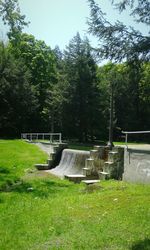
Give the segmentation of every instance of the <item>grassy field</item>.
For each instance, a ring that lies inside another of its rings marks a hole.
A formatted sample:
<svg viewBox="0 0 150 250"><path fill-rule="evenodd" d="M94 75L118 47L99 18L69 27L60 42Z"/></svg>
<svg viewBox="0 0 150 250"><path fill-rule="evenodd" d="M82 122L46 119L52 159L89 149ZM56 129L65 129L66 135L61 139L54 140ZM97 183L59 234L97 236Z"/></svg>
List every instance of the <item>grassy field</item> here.
<svg viewBox="0 0 150 250"><path fill-rule="evenodd" d="M4 190L8 187L8 188L20 179L21 175L22 177L29 169L29 171L34 168L34 164L46 161L47 157L48 156L44 153L34 145L28 144L27 143L20 140L0 140L0 190Z"/></svg>
<svg viewBox="0 0 150 250"><path fill-rule="evenodd" d="M60 180L48 174L33 170L34 163L46 161L47 156L34 146L21 141L0 141L0 181L1 185L0 202L0 250L55 250L59 249L64 250L81 249L90 250L94 249L101 250L150 250L150 185L136 185L115 181L104 181L99 184L87 187L83 184L74 184L65 180Z"/></svg>

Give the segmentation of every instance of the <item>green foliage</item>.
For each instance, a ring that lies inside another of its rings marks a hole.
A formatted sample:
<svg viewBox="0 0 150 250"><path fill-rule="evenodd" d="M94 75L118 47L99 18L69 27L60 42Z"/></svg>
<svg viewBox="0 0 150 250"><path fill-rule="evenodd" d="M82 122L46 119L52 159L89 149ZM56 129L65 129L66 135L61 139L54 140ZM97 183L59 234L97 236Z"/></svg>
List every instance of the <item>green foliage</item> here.
<svg viewBox="0 0 150 250"><path fill-rule="evenodd" d="M58 131L63 131L63 123L62 125L63 119L63 108L65 103L68 102L66 98L67 91L68 87L68 83L65 72L64 65L63 55L58 46L57 45L53 51L55 60L55 84L51 85L51 88L47 89L45 106L43 110L43 119L48 122L50 126L49 127L51 132Z"/></svg>
<svg viewBox="0 0 150 250"><path fill-rule="evenodd" d="M39 41L34 38L34 36L20 33L20 39L16 46L11 40L8 46L4 46L1 42L1 55L0 67L3 72L0 79L2 87L1 96L2 107L1 120L1 127L3 127L2 133L6 134L6 130L12 128L16 128L11 131L12 135L17 135L24 131L33 131L48 130L51 128L43 120L43 112L47 104L47 100L49 97L49 92L52 91L53 85L55 85L57 81L56 66L54 53L52 51L43 41ZM9 123L9 119L11 120L12 124ZM10 93L8 96L8 91Z"/></svg>
<svg viewBox="0 0 150 250"><path fill-rule="evenodd" d="M116 0L112 0L113 6L114 4L121 13L123 11L129 6L131 10L131 16L133 16L134 17L136 22L141 23L139 22L149 25L150 23L150 18L149 14L150 8L150 4L148 0L141 1L141 0L136 1L134 0L127 0L129 1L124 0L118 3L114 3L116 2Z"/></svg>
<svg viewBox="0 0 150 250"><path fill-rule="evenodd" d="M121 64L108 64L99 68L98 71L97 76L99 80L99 88L102 94L101 101L103 105L103 121L106 122L106 126L109 118L109 85L113 83L114 93L114 131L115 139L119 139L121 135L121 130L149 130L149 110L148 112L149 100L148 96L149 94L149 82L148 78L145 82L146 77L149 75L149 63L145 63L141 64L138 60L134 63L132 62L131 64L127 63ZM146 74L145 76L144 69L146 69ZM143 99L144 96L147 99ZM144 136L142 140L145 140ZM145 93L142 91L146 91Z"/></svg>
<svg viewBox="0 0 150 250"><path fill-rule="evenodd" d="M68 102L65 107L65 111L68 115L67 124L65 123L66 129L81 141L86 141L89 139L93 140L93 138L99 115L99 98L97 86L96 72L97 68L88 39L86 38L82 40L78 32L77 34L70 42L68 46L65 51L65 55L64 59L66 76L68 83L67 98ZM74 126L72 129L70 126L73 122Z"/></svg>
<svg viewBox="0 0 150 250"><path fill-rule="evenodd" d="M129 61L133 61L135 59L139 58L145 61L150 59L149 55L150 43L150 37L147 35L143 35L140 31L136 30L132 27L129 28L119 21L116 21L114 25L109 22L106 18L100 7L96 4L94 0L89 0L89 3L91 11L91 17L88 21L89 27L89 32L98 38L98 40L100 43L101 47L96 50L100 58L106 58L111 60L113 59L116 61L121 61L125 59ZM150 24L150 19L149 15L150 9L150 4L148 0L143 1L119 1L116 5L115 2L117 1L112 1L112 5L114 5L121 13L128 5L131 10L131 16L133 16L136 21L144 23L146 25Z"/></svg>
<svg viewBox="0 0 150 250"><path fill-rule="evenodd" d="M142 125L145 131L149 129L150 119L150 85L150 63L146 63L142 65L141 72L141 77L139 83L139 97L140 107L141 117Z"/></svg>
<svg viewBox="0 0 150 250"><path fill-rule="evenodd" d="M149 130L150 118L150 93L149 84L150 75L149 61L149 36L143 36L140 32L133 29L128 29L124 24L117 22L113 25L108 22L101 10L94 0L89 0L91 11L91 18L89 21L89 28L92 33L97 36L102 47L97 49L100 59L107 58L119 61L127 59L129 63L115 64L111 63L101 67L96 64L95 56L87 38L82 39L78 33L70 42L65 51L61 52L58 46L53 50L42 41L38 40L32 35L22 33L23 27L27 24L25 20L25 16L21 14L17 0L0 0L0 14L5 24L9 26L9 40L7 46L0 41L0 136L7 137L14 136L20 136L20 132L63 132L63 139L77 139L82 142L85 141L104 140L108 139L109 116L110 88L114 93L114 117L115 139L119 139L121 129L126 130ZM149 24L149 3L147 0L143 1L114 1L111 3L121 12L128 8L137 22Z"/></svg>
<svg viewBox="0 0 150 250"><path fill-rule="evenodd" d="M16 48L12 45L10 45L10 48L15 56L15 57L20 58L23 60L30 71L31 75L31 81L33 86L34 84L36 91L36 95L39 101L39 108L42 112L46 97L46 90L51 87L51 85L55 83L56 82L55 77L56 79L55 72L55 63L54 56L51 49L42 41L38 40L35 39L34 36L26 34L21 34L21 36L19 44L17 45L17 51Z"/></svg>
<svg viewBox="0 0 150 250"><path fill-rule="evenodd" d="M15 59L14 55L7 49L1 41L0 46L0 108L1 112L0 113L0 124L1 134L7 134L8 136L17 135L23 130L26 130L26 125L30 120L33 113L36 108L36 100L34 96L34 89L31 85L31 78L30 73L22 60Z"/></svg>
<svg viewBox="0 0 150 250"><path fill-rule="evenodd" d="M0 3L0 16L1 16L4 23L4 24L9 26L8 38L12 41L11 42L15 44L15 45L19 42L20 38L20 35L24 26L28 25L28 24L25 20L25 15L21 15L20 9L19 7L18 0L1 0Z"/></svg>

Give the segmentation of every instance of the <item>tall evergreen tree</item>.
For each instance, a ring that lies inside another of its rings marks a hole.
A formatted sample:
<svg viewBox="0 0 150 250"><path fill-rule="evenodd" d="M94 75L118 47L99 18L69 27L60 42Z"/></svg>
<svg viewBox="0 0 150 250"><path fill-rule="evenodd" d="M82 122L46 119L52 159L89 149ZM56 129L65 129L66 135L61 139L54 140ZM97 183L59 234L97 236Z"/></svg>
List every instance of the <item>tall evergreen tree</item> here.
<svg viewBox="0 0 150 250"><path fill-rule="evenodd" d="M149 35L144 35L138 30L136 30L132 27L128 27L121 22L117 20L114 25L109 22L106 18L100 7L96 4L94 0L88 0L90 5L91 13L91 17L88 22L89 26L89 32L97 37L101 45L101 47L97 49L97 51L101 58L106 58L111 60L113 59L117 61L122 61L120 60L125 59L128 61L132 61L137 58L141 59L145 61L150 59L150 39ZM133 0L125 1L126 0L121 1L117 1L113 0L112 5L121 12L125 10L127 7L131 10L130 14L134 19L135 22L142 23L146 25L150 25L150 4L149 0L145 0L143 1L139 0L137 1Z"/></svg>
<svg viewBox="0 0 150 250"><path fill-rule="evenodd" d="M68 86L68 94L67 96L68 102L66 106L66 119L63 119L66 123L65 127L70 134L76 138L76 137L81 141L87 141L89 138L93 140L94 132L97 122L97 111L98 107L96 101L97 103L97 94L96 71L96 64L93 58L90 45L88 39L86 38L82 40L78 32L77 34L70 42L64 53L65 55L64 62L65 60L65 68L69 85Z"/></svg>
<svg viewBox="0 0 150 250"><path fill-rule="evenodd" d="M25 15L22 15L20 10L18 0L0 0L0 16L1 16L4 23L6 25L9 27L9 30L7 34L9 39L13 44L17 45L20 40L20 34L21 34L24 27L25 25L26 27L29 23L25 21Z"/></svg>

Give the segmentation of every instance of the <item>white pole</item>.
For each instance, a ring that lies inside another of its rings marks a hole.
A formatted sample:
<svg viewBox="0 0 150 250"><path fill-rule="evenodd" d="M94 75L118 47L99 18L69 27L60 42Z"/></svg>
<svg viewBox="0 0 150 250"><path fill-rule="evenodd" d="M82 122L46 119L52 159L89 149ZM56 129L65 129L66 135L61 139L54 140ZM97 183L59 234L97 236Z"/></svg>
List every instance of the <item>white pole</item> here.
<svg viewBox="0 0 150 250"><path fill-rule="evenodd" d="M128 137L128 133L126 133L125 140L126 147L129 147L127 145Z"/></svg>

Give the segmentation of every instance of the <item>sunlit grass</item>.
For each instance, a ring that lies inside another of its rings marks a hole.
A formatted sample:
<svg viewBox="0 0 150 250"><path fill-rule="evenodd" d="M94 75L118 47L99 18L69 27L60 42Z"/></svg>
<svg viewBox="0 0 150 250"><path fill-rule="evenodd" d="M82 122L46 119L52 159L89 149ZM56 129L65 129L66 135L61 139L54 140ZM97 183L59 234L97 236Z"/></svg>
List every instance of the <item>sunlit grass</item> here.
<svg viewBox="0 0 150 250"><path fill-rule="evenodd" d="M34 169L34 164L39 163L45 162L47 158L47 155L34 145L32 145L20 140L0 140L0 189L4 187L8 184L8 185L18 180L21 176L25 174L25 172L29 170Z"/></svg>
<svg viewBox="0 0 150 250"><path fill-rule="evenodd" d="M64 250L81 249L90 250L94 249L111 250L148 250L150 246L150 225L149 221L150 211L150 185L138 185L115 181L103 181L98 184L87 186L83 184L74 184L65 180L60 180L48 174L42 172L24 173L27 166L32 168L34 161L41 160L44 155L34 146L17 141L11 141L6 145L9 149L10 155L15 155L15 161L17 165L20 181L13 184L8 192L4 191L0 193L0 249L3 250L55 250L59 249ZM20 165L23 159L22 150L24 150L27 165ZM22 147L17 154L14 152L16 143ZM38 153L33 156L32 155L34 150ZM30 148L31 157L27 150ZM5 158L5 165L7 168L7 162Z"/></svg>

